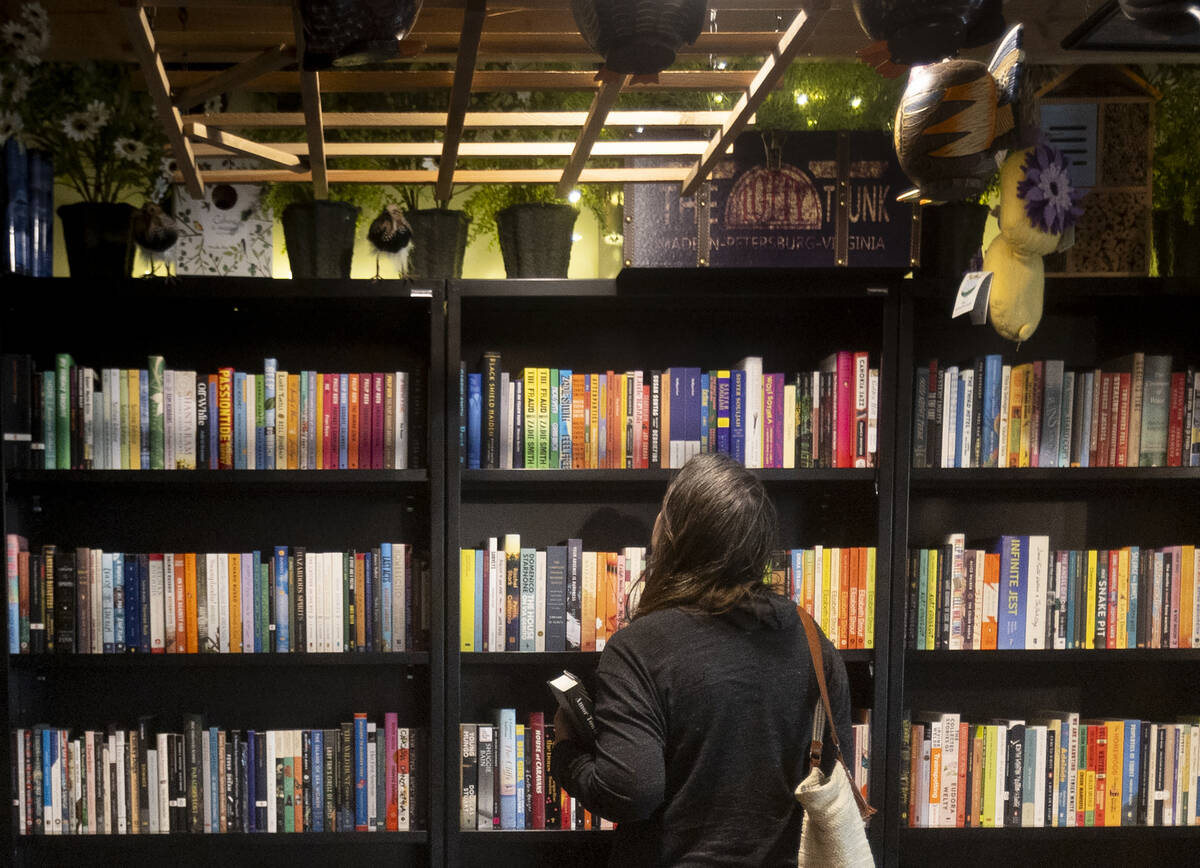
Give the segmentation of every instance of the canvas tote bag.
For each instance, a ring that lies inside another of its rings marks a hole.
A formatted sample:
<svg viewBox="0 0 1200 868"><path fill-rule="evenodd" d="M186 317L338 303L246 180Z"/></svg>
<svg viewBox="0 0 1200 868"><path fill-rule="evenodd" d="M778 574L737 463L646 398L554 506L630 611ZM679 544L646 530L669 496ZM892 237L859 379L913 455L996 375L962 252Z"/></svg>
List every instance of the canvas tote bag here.
<svg viewBox="0 0 1200 868"><path fill-rule="evenodd" d="M825 678L819 632L810 615L801 607L797 607L807 638L821 696L816 708L810 754L810 772L794 793L805 811L797 862L803 868L873 868L874 860L865 834L865 824L876 811L864 799L845 764L833 719ZM826 776L820 768L824 744L823 731L827 720L837 759L832 775Z"/></svg>

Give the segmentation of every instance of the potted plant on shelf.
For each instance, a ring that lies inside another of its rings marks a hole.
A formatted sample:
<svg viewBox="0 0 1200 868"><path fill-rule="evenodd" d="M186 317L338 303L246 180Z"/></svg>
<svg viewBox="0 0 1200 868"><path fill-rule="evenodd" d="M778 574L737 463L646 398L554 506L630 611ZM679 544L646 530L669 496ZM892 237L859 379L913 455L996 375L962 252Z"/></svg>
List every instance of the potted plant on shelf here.
<svg viewBox="0 0 1200 868"><path fill-rule="evenodd" d="M1200 203L1200 158L1195 149L1195 132L1200 126L1200 67L1170 65L1160 66L1150 81L1163 93L1155 115L1154 129L1152 230L1157 271L1160 276L1200 274L1200 229L1197 225L1197 214Z"/></svg>
<svg viewBox="0 0 1200 868"><path fill-rule="evenodd" d="M42 63L39 56L48 44L47 20L43 8L32 2L23 7L21 17L6 23L3 33L5 46L14 61L5 63L3 103L0 107L0 141L13 141L51 155L55 180L78 195L79 201L59 207L70 270L75 276L124 277L131 275L134 250L132 225L135 209L130 200L151 199L155 187L166 191L161 181L170 164L163 158L166 140L147 94L134 92L128 66L109 62Z"/></svg>
<svg viewBox="0 0 1200 868"><path fill-rule="evenodd" d="M466 211L450 209L450 200L438 200L432 188L426 185L400 185L396 189L413 235L412 251L408 260L407 276L420 278L461 277L472 217ZM421 207L426 201L434 207Z"/></svg>
<svg viewBox="0 0 1200 868"><path fill-rule="evenodd" d="M361 218L373 218L387 201L387 187L367 184L330 184L328 199L315 199L312 185L304 182L277 182L269 186L264 196L264 202L278 215L284 229L285 247L293 278L349 278L357 229Z"/></svg>

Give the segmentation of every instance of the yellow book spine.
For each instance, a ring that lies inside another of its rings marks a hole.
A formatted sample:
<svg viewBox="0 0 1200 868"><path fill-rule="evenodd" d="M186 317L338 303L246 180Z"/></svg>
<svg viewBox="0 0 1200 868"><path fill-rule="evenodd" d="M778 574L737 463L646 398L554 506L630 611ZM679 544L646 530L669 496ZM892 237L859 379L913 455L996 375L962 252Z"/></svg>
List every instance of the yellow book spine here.
<svg viewBox="0 0 1200 868"><path fill-rule="evenodd" d="M118 375L120 398L120 441L121 469L126 470L130 469L130 422L129 383L128 370L118 369Z"/></svg>
<svg viewBox="0 0 1200 868"><path fill-rule="evenodd" d="M324 414L324 382L325 374L317 373L316 378L315 401L315 428L314 433L316 443L315 450L316 469L324 469L324 459L325 433L323 424ZM254 403L252 382L248 387L248 408L253 408ZM251 377L245 378L250 381Z"/></svg>
<svg viewBox="0 0 1200 868"><path fill-rule="evenodd" d="M1097 773L1093 770L1088 770L1085 775L1085 791L1084 795L1085 815L1085 825L1090 826L1094 826L1095 808L1095 794Z"/></svg>
<svg viewBox="0 0 1200 868"><path fill-rule="evenodd" d="M874 649L875 601L876 555L876 547L867 547L866 552L866 573L865 577L866 603L864 634L864 648L869 649Z"/></svg>
<svg viewBox="0 0 1200 868"><path fill-rule="evenodd" d="M300 399L299 374L287 374L287 429L286 433L287 441L287 469L294 470L299 469L299 423Z"/></svg>
<svg viewBox="0 0 1200 868"><path fill-rule="evenodd" d="M550 368L538 368L538 406L537 420L538 428L538 467L542 469L550 469L550 435L549 431L550 419Z"/></svg>
<svg viewBox="0 0 1200 868"><path fill-rule="evenodd" d="M277 371L275 375L275 435L276 439L275 454L275 469L288 469L287 431L289 426L288 393L288 376L286 371ZM210 426L214 421L210 415Z"/></svg>
<svg viewBox="0 0 1200 868"><path fill-rule="evenodd" d="M978 728L983 733L984 743L983 791L983 801L981 825L986 828L996 827L996 785L997 727L993 725L982 725Z"/></svg>
<svg viewBox="0 0 1200 868"><path fill-rule="evenodd" d="M1118 553L1118 567L1117 590L1118 595L1116 647L1121 650L1130 648L1128 634L1127 618L1128 620L1130 590L1129 585L1129 572L1130 548L1124 547Z"/></svg>
<svg viewBox="0 0 1200 868"><path fill-rule="evenodd" d="M230 653L242 653L242 636L241 605L242 592L241 583L241 553L231 553L228 555L229 585L228 595L230 614L230 636L229 649Z"/></svg>
<svg viewBox="0 0 1200 868"><path fill-rule="evenodd" d="M926 584L927 589L926 622L925 649L932 649L936 648L936 628L937 622L936 613L937 605L936 580L938 569L938 550L930 549L928 553L928 572Z"/></svg>
<svg viewBox="0 0 1200 868"><path fill-rule="evenodd" d="M1105 721L1107 732L1105 826L1121 826L1123 784L1124 732L1124 722L1120 720Z"/></svg>
<svg viewBox="0 0 1200 868"><path fill-rule="evenodd" d="M1009 404L1007 411L1008 419L1008 467L1015 468L1020 467L1021 449L1022 417L1024 405L1025 365L1013 366L1010 379Z"/></svg>
<svg viewBox="0 0 1200 868"><path fill-rule="evenodd" d="M524 385L524 408L525 468L538 468L537 458L538 454L537 437L538 376L536 368L528 367L524 369L522 377Z"/></svg>
<svg viewBox="0 0 1200 868"><path fill-rule="evenodd" d="M1195 638L1193 621L1195 605L1195 545L1182 545L1181 550L1181 608L1179 648L1193 648Z"/></svg>
<svg viewBox="0 0 1200 868"><path fill-rule="evenodd" d="M1089 550L1087 554L1087 607L1084 614L1086 625L1085 648L1090 650L1095 648L1096 625L1095 618L1097 598L1097 550Z"/></svg>
<svg viewBox="0 0 1200 868"><path fill-rule="evenodd" d="M464 548L460 550L460 652L475 652L474 644L475 596L474 590L476 550Z"/></svg>
<svg viewBox="0 0 1200 868"><path fill-rule="evenodd" d="M820 583L819 610L818 619L823 631L828 631L830 612L830 566L825 548L821 546L815 546L815 567L816 571L815 580Z"/></svg>
<svg viewBox="0 0 1200 868"><path fill-rule="evenodd" d="M129 381L128 389L129 393L129 469L136 470L141 469L141 434L140 393L139 370L133 369L128 371Z"/></svg>
<svg viewBox="0 0 1200 868"><path fill-rule="evenodd" d="M1025 376L1022 397L1023 402L1022 409L1020 438L1020 467L1030 467L1031 462L1032 440L1040 433L1033 431L1034 374L1032 363L1021 366L1025 369Z"/></svg>
<svg viewBox="0 0 1200 868"><path fill-rule="evenodd" d="M619 468L624 469L627 465L630 446L627 435L628 415L628 391L632 383L632 377L622 374L617 374L619 402Z"/></svg>

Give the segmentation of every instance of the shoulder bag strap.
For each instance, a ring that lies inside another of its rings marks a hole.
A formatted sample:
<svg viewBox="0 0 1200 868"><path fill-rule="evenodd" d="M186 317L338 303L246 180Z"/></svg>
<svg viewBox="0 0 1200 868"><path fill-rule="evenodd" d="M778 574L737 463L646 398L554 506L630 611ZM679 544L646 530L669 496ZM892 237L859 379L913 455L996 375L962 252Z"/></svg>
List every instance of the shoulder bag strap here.
<svg viewBox="0 0 1200 868"><path fill-rule="evenodd" d="M804 628L819 688L826 719L837 757L838 762L845 770L861 816L866 819L877 812L864 798L846 767L829 698L825 676L819 629L809 613L803 607L798 605L797 610L801 622ZM817 738L814 731L814 738L810 748L810 767L819 767L823 751L823 742Z"/></svg>

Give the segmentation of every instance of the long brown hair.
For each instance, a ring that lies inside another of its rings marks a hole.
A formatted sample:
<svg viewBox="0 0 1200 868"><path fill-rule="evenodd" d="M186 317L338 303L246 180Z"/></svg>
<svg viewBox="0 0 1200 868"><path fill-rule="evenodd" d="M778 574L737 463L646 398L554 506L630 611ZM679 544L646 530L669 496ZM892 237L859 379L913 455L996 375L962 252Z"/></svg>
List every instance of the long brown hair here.
<svg viewBox="0 0 1200 868"><path fill-rule="evenodd" d="M727 455L709 452L690 459L669 486L663 500L642 590L634 618L669 607L690 607L715 614L728 611L748 596L771 591L763 582L776 538L777 520L775 509L760 480Z"/></svg>

